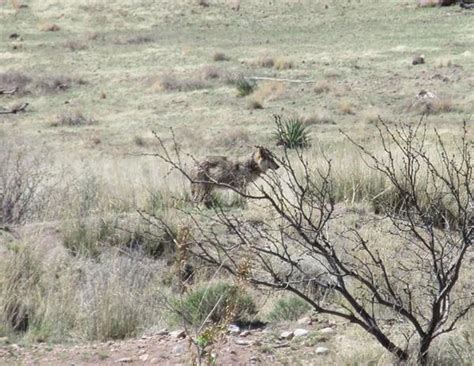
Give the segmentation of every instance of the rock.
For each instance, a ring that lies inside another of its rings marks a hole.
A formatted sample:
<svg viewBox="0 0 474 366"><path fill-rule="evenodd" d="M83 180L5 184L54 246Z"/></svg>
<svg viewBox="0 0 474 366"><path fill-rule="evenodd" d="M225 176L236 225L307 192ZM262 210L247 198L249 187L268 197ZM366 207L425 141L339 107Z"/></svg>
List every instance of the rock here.
<svg viewBox="0 0 474 366"><path fill-rule="evenodd" d="M186 352L186 348L187 348L185 343L180 343L173 347L172 352L172 353L176 355L180 355Z"/></svg>
<svg viewBox="0 0 474 366"><path fill-rule="evenodd" d="M242 337L248 337L246 336L250 335L250 331L248 330L244 330L246 331L241 332L239 336Z"/></svg>
<svg viewBox="0 0 474 366"><path fill-rule="evenodd" d="M165 329L162 329L156 333L156 335L161 336L168 335L169 333L168 329L167 328L163 328Z"/></svg>
<svg viewBox="0 0 474 366"><path fill-rule="evenodd" d="M148 360L149 356L148 354L144 354L140 356L139 355L139 359L144 362L146 362Z"/></svg>
<svg viewBox="0 0 474 366"><path fill-rule="evenodd" d="M412 61L412 65L417 65L426 63L425 62L425 60L424 55L417 55L415 56L414 56Z"/></svg>
<svg viewBox="0 0 474 366"><path fill-rule="evenodd" d="M186 338L186 334L185 330L175 330L177 331L170 332L169 335L173 338L177 339Z"/></svg>
<svg viewBox="0 0 474 366"><path fill-rule="evenodd" d="M324 328L318 331L322 334L331 335L335 333L336 332L333 328L329 327L325 328Z"/></svg>
<svg viewBox="0 0 474 366"><path fill-rule="evenodd" d="M235 342L235 344L242 346L246 346L251 345L251 342L247 340L236 339Z"/></svg>
<svg viewBox="0 0 474 366"><path fill-rule="evenodd" d="M240 333L240 329L237 325L231 324L228 326L228 330L229 334L234 335L236 335Z"/></svg>
<svg viewBox="0 0 474 366"><path fill-rule="evenodd" d="M279 337L281 339L290 340L294 337L294 333L291 331L285 331L281 333Z"/></svg>
<svg viewBox="0 0 474 366"><path fill-rule="evenodd" d="M121 358L115 361L117 363L130 363L134 361L133 358L129 357L125 357Z"/></svg>
<svg viewBox="0 0 474 366"><path fill-rule="evenodd" d="M8 343L8 337L0 337L0 343Z"/></svg>
<svg viewBox="0 0 474 366"><path fill-rule="evenodd" d="M298 325L311 325L312 323L312 321L310 317L302 317L304 318L300 318L297 322Z"/></svg>
<svg viewBox="0 0 474 366"><path fill-rule="evenodd" d="M302 329L296 329L293 333L295 337L299 337L306 336L309 332L308 330Z"/></svg>
<svg viewBox="0 0 474 366"><path fill-rule="evenodd" d="M323 355L329 353L329 349L325 347L321 347L321 346L316 348L315 353L318 355Z"/></svg>

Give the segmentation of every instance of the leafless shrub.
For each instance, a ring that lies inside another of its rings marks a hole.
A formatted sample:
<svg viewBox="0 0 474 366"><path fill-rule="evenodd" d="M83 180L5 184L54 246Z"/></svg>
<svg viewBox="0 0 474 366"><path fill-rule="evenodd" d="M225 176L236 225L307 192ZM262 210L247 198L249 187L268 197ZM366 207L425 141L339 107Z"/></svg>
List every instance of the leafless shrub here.
<svg viewBox="0 0 474 366"><path fill-rule="evenodd" d="M254 285L290 292L305 301L317 312L338 317L359 326L374 337L383 347L400 361L408 360L413 350L419 364L425 365L429 362L428 352L436 338L455 329L456 325L474 306L473 298L459 288L459 278L467 268L467 258L474 236L474 205L472 148L467 123L453 151L448 150L445 142L437 132L436 156L429 155L426 149L427 123L423 120L413 125L398 125L391 127L382 121L377 126L379 140L383 150L382 156L376 155L346 135L364 156L366 163L390 182L390 187L401 199L398 206L385 206L383 212L387 226L380 237L374 237L357 226L346 227L331 235L329 230L336 218L331 161L326 159L326 168L314 170L301 149L290 155L287 149L278 161L282 171L279 175L267 175L262 178L266 183L253 186L254 192L237 192L258 207L268 207L270 220L255 225L239 212L232 212L217 206L211 214L199 211L183 211L194 225L189 236L191 252L202 260ZM193 181L180 164L182 160L158 138L160 149L156 155ZM382 325L387 320L404 323L399 331L403 341ZM440 209L439 200L452 204L455 219ZM326 301L327 296L315 296L308 288L317 288L331 295L331 301ZM217 232L229 233L223 239ZM436 224L442 219L444 226Z"/></svg>
<svg viewBox="0 0 474 366"><path fill-rule="evenodd" d="M31 157L26 154L26 149L16 152L6 147L0 149L0 224L20 224L40 213L43 196L46 192L46 188L41 186L47 178L47 172L44 167L42 157Z"/></svg>
<svg viewBox="0 0 474 366"><path fill-rule="evenodd" d="M64 43L63 46L71 51L75 52L76 51L80 51L84 50L88 48L86 44L84 42L75 40L69 40Z"/></svg>
<svg viewBox="0 0 474 366"><path fill-rule="evenodd" d="M133 140L135 144L136 145L142 147L146 146L146 142L144 138L140 136L135 136Z"/></svg>
<svg viewBox="0 0 474 366"><path fill-rule="evenodd" d="M209 86L209 84L201 78L195 78L179 79L176 75L172 74L164 74L158 78L158 80L153 83L152 88L158 91L189 91L203 89Z"/></svg>
<svg viewBox="0 0 474 366"><path fill-rule="evenodd" d="M205 80L214 79L218 79L222 77L224 73L223 72L220 68L210 65L209 66L205 66L202 70L202 78Z"/></svg>
<svg viewBox="0 0 474 366"><path fill-rule="evenodd" d="M277 70L284 70L291 69L295 66L294 65L293 61L289 60L285 58L279 57L281 58L277 58L274 62L274 68Z"/></svg>
<svg viewBox="0 0 474 366"><path fill-rule="evenodd" d="M51 127L66 126L74 126L74 127L86 125L91 125L97 122L92 118L84 115L81 110L76 109L72 111L67 111L59 115L55 121L51 123Z"/></svg>
<svg viewBox="0 0 474 366"><path fill-rule="evenodd" d="M207 0L196 0L197 5L204 7L209 7L209 1Z"/></svg>
<svg viewBox="0 0 474 366"><path fill-rule="evenodd" d="M355 114L355 110L352 102L351 102L347 100L343 100L339 102L338 107L341 113L346 114L353 115Z"/></svg>
<svg viewBox="0 0 474 366"><path fill-rule="evenodd" d="M275 64L275 59L269 56L262 56L257 60L253 63L259 67L268 68L273 68Z"/></svg>
<svg viewBox="0 0 474 366"><path fill-rule="evenodd" d="M81 78L65 76L66 75L45 75L35 78L23 73L14 71L9 71L4 73L0 73L0 89L5 90L15 90L15 94L23 95L29 93L52 93L67 90L74 85L84 85L86 82Z"/></svg>
<svg viewBox="0 0 474 366"><path fill-rule="evenodd" d="M229 61L230 59L225 53L217 51L217 52L214 53L213 57L213 61L219 62L222 61Z"/></svg>
<svg viewBox="0 0 474 366"><path fill-rule="evenodd" d="M14 71L8 71L0 74L0 90L10 90L15 93L22 95L28 92L28 87L32 81L31 77L23 73Z"/></svg>
<svg viewBox="0 0 474 366"><path fill-rule="evenodd" d="M326 80L321 80L323 81L319 81L315 86L314 89L313 89L315 93L320 94L326 93L330 91L331 87L331 86L330 82Z"/></svg>
<svg viewBox="0 0 474 366"><path fill-rule="evenodd" d="M241 147L245 145L250 145L250 137L248 133L245 129L241 128L232 128L226 132L221 135L213 141L213 146L217 145L217 146L221 145L227 148L232 148Z"/></svg>
<svg viewBox="0 0 474 366"><path fill-rule="evenodd" d="M56 24L48 22L43 22L43 23L39 25L40 32L41 31L56 32L60 30L61 28Z"/></svg>
<svg viewBox="0 0 474 366"><path fill-rule="evenodd" d="M301 121L306 125L331 124L332 125L336 124L332 116L328 112L324 110L320 110L312 114L306 115L301 116Z"/></svg>
<svg viewBox="0 0 474 366"><path fill-rule="evenodd" d="M138 35L128 36L123 36L119 37L113 41L114 44L121 45L138 45L143 44L150 43L155 41L155 38L153 36L146 34L136 34Z"/></svg>
<svg viewBox="0 0 474 366"><path fill-rule="evenodd" d="M262 104L258 99L252 98L253 99L249 99L247 104L247 108L252 110L253 109L262 109L264 108Z"/></svg>
<svg viewBox="0 0 474 366"><path fill-rule="evenodd" d="M68 90L75 84L80 85L84 85L85 81L80 78L76 78L63 75L48 75L39 78L35 83L34 88L42 93L52 93L60 91Z"/></svg>

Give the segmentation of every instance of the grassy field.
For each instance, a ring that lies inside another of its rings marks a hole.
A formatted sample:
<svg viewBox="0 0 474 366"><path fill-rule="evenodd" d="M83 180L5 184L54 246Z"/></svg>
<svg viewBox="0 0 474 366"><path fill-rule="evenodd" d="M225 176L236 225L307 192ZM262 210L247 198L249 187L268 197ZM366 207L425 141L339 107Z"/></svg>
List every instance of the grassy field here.
<svg viewBox="0 0 474 366"><path fill-rule="evenodd" d="M385 186L361 161L340 130L366 146L378 150L375 124L380 117L387 122L415 123L428 111L428 126L436 128L444 139L455 144L462 131L463 120L467 120L469 139L474 139L472 115L474 111L474 12L455 7L418 8L415 1L400 0L316 1L309 0L245 1L209 0L209 6L200 6L195 0L17 1L0 1L0 91L15 91L11 94L0 94L0 111L25 102L30 103L24 112L0 115L0 154L24 154L25 173L39 169L46 174L42 186L47 195L22 225L12 225L13 234L0 234L0 274L0 285L23 276L13 270L20 264L39 277L38 284L47 294L61 293L55 298L18 288L15 296L28 298L37 308L38 320L25 338L29 340L90 340L134 336L166 324L154 291L169 291L170 277L155 274L169 271L165 259L138 264L113 253L93 252L102 259L97 263L81 251L73 254L65 249L104 246L132 239L147 230L136 214L137 208L156 212L174 206L172 195L186 197L188 186L159 160L143 154L152 153L158 148L152 130L168 141L171 127L182 150L197 157L219 154L237 156L250 154L254 145L265 145L279 154L274 135L273 114L301 118L308 126L313 142L307 153L317 165L321 150L334 160L340 203L350 205L359 202L363 210ZM273 80L256 80L254 93L240 98L235 82L241 78L266 77ZM382 351L373 347L365 353L335 359L358 362L380 361ZM166 220L176 222L176 212L166 209ZM412 66L414 56L423 55L426 63ZM0 335L15 336L0 323ZM82 304L77 302L76 286L80 282ZM55 273L61 273L58 289L53 285ZM426 100L419 96L423 90L435 97ZM87 315L92 312L97 315L93 325ZM115 229L123 224L133 233ZM265 217L264 211L247 213ZM111 292L99 292L105 285ZM346 220L358 222L357 215ZM430 142L435 132L429 131Z"/></svg>

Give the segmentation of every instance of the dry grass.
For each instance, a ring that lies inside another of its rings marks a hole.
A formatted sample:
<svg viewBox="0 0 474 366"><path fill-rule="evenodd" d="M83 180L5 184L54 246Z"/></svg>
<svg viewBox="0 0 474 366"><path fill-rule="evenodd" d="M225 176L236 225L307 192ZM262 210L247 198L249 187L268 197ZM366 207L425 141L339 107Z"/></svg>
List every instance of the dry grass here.
<svg viewBox="0 0 474 366"><path fill-rule="evenodd" d="M86 43L81 41L74 40L70 40L65 42L64 41L63 47L68 49L73 52L78 51L86 50L88 47Z"/></svg>
<svg viewBox="0 0 474 366"><path fill-rule="evenodd" d="M343 114L350 115L354 115L355 113L355 108L352 102L346 99L342 99L338 104L338 110Z"/></svg>
<svg viewBox="0 0 474 366"><path fill-rule="evenodd" d="M383 117L384 113L379 109L375 107L369 107L367 108L361 112L361 117L367 122L372 124L378 122L380 118L384 119Z"/></svg>
<svg viewBox="0 0 474 366"><path fill-rule="evenodd" d="M224 74L224 73L221 69L217 67L212 65L204 66L201 72L201 76L204 80L217 79L221 78Z"/></svg>
<svg viewBox="0 0 474 366"><path fill-rule="evenodd" d="M62 29L56 24L48 22L42 22L39 26L39 30L45 32L56 32Z"/></svg>
<svg viewBox="0 0 474 366"><path fill-rule="evenodd" d="M15 94L16 93L21 95L29 92L28 86L32 83L32 79L30 76L25 74L21 72L13 71L8 71L0 74L0 90L15 90Z"/></svg>
<svg viewBox="0 0 474 366"><path fill-rule="evenodd" d="M247 108L252 110L253 109L262 109L264 108L261 102L255 98L250 98L252 99L249 99L247 104Z"/></svg>
<svg viewBox="0 0 474 366"><path fill-rule="evenodd" d="M154 42L156 38L151 35L147 34L135 34L137 35L129 36L122 36L117 38L113 40L113 43L119 45L140 45Z"/></svg>
<svg viewBox="0 0 474 366"><path fill-rule="evenodd" d="M216 51L213 55L213 61L218 62L225 61L229 61L230 59L224 52Z"/></svg>
<svg viewBox="0 0 474 366"><path fill-rule="evenodd" d="M275 59L273 68L274 67L277 70L285 70L294 68L294 64L293 61L283 57L279 57Z"/></svg>
<svg viewBox="0 0 474 366"><path fill-rule="evenodd" d="M152 91L164 91L168 92L173 91L189 91L203 89L210 87L208 83L200 77L191 78L187 78L183 79L171 73L167 73L157 78L152 84Z"/></svg>
<svg viewBox="0 0 474 366"><path fill-rule="evenodd" d="M333 118L330 113L326 110L319 110L312 114L304 115L300 117L300 119L304 124L309 126L314 125L335 124L335 122Z"/></svg>
<svg viewBox="0 0 474 366"><path fill-rule="evenodd" d="M313 89L316 94L320 94L327 93L331 90L331 83L327 80L322 80L318 82L317 82Z"/></svg>
<svg viewBox="0 0 474 366"><path fill-rule="evenodd" d="M76 109L71 111L67 111L57 116L56 120L50 124L53 127L65 126L76 127L95 124L98 123L94 119L90 117L85 115L80 109Z"/></svg>
<svg viewBox="0 0 474 366"><path fill-rule="evenodd" d="M284 83L276 81L264 81L259 84L257 89L254 93L255 99L259 101L273 101L283 99L285 95L286 91L286 87Z"/></svg>

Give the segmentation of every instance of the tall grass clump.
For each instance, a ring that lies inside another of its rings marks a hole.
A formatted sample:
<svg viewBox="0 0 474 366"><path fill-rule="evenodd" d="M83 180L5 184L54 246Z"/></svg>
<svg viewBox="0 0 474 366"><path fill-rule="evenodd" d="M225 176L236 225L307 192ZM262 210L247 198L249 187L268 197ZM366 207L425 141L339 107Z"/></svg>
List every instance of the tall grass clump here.
<svg viewBox="0 0 474 366"><path fill-rule="evenodd" d="M310 145L310 134L307 126L304 121L298 118L283 118L279 115L274 115L274 121L276 126L274 136L277 142L277 145L281 145L288 149L305 148Z"/></svg>
<svg viewBox="0 0 474 366"><path fill-rule="evenodd" d="M235 84L238 92L238 96L243 97L249 95L253 93L255 89L255 84L251 82L243 77L241 77L235 81Z"/></svg>
<svg viewBox="0 0 474 366"><path fill-rule="evenodd" d="M278 300L271 311L268 315L268 319L273 322L289 321L293 321L297 320L310 311L311 308L308 303L295 296L290 296Z"/></svg>
<svg viewBox="0 0 474 366"><path fill-rule="evenodd" d="M179 314L178 319L194 326L198 326L208 321L216 324L226 321L245 321L257 313L256 305L250 295L245 292L242 288L223 282L219 282L205 286L202 286L195 289L181 299L175 301L172 305L175 314Z"/></svg>
<svg viewBox="0 0 474 366"><path fill-rule="evenodd" d="M120 255L111 251L101 254L99 261L92 261L86 257L79 256L74 258L56 248L52 253L30 243L22 243L10 246L0 259L0 336L6 336L18 339L22 337L30 341L53 342L119 339L136 336L149 328L165 326L164 312L155 292L163 286L163 273L168 272L166 262L161 260L153 261L139 255L133 256ZM168 291L164 288L160 291Z"/></svg>
<svg viewBox="0 0 474 366"><path fill-rule="evenodd" d="M141 255L153 258L157 258L164 257L168 258L172 256L175 250L173 239L170 232L156 229L157 228L139 220L139 219L134 222L122 220L118 217L100 218L96 220L90 220L83 219L71 222L66 225L63 231L63 246L74 256L84 256L97 259L104 251L110 248L116 248L123 251L130 252L137 252ZM171 231L174 226L171 221L168 226Z"/></svg>

